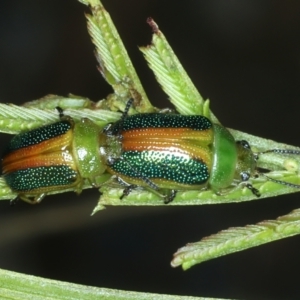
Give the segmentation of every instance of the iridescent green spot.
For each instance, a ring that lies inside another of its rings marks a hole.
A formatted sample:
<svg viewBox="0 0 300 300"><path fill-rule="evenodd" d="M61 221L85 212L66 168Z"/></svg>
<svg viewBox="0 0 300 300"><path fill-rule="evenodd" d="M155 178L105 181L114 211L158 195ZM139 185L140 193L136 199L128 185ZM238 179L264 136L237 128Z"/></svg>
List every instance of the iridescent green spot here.
<svg viewBox="0 0 300 300"><path fill-rule="evenodd" d="M77 172L67 166L61 165L63 166L53 166L43 167L31 168L20 170L4 175L4 177L8 185L14 190L21 192L25 192L47 187L68 186L76 180L77 176Z"/></svg>

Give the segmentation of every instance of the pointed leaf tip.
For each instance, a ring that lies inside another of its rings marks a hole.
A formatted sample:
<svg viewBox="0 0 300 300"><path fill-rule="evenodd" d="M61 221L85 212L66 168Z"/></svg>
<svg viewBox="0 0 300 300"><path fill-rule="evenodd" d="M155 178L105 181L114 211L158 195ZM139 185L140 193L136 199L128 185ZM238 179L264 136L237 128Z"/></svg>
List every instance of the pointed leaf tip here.
<svg viewBox="0 0 300 300"><path fill-rule="evenodd" d="M158 25L154 22L153 18L149 17L147 20L147 22L150 26L153 32L153 33L157 34L159 33L159 29Z"/></svg>

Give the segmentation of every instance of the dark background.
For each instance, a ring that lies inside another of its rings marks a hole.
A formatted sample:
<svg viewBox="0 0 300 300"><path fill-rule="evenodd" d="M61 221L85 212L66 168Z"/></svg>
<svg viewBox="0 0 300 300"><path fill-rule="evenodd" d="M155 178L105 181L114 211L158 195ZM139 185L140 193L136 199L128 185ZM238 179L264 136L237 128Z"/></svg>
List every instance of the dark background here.
<svg viewBox="0 0 300 300"><path fill-rule="evenodd" d="M71 282L103 287L171 294L250 299L296 299L300 297L299 274L300 263L299 248L300 237L291 238L206 262L187 271L171 268L169 263L175 250L183 245L232 226L242 226L283 215L300 206L299 194L255 201L249 203L188 207L141 208L137 207L110 207L92 217L89 216L99 196L97 190L89 190L78 197L73 193L47 197L41 205L31 206L23 202L11 208L8 201L1 201L0 206L0 268ZM151 32L145 20L150 16L157 22L203 97L211 99L213 111L225 126L290 144L299 146L300 72L300 1L237 1L210 0L202 1L131 0L125 1L103 0L121 35L149 97L156 106L163 107L169 106L166 95L162 92L137 47L150 42ZM0 101L20 104L52 93L66 96L69 92L96 100L104 97L112 91L97 71L92 45L86 30L84 14L88 9L74 0L35 1L31 0L2 0L0 4ZM1 134L1 151L9 137Z"/></svg>

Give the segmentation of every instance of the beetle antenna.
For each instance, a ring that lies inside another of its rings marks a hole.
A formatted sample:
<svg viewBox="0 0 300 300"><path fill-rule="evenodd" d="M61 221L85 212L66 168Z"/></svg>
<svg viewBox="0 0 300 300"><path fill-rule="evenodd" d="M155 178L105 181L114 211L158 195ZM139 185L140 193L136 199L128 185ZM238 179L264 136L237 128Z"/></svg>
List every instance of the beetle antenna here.
<svg viewBox="0 0 300 300"><path fill-rule="evenodd" d="M273 153L280 154L287 154L296 155L300 155L300 151L299 150L289 149L270 149L265 151L259 152L257 153L260 154Z"/></svg>
<svg viewBox="0 0 300 300"><path fill-rule="evenodd" d="M123 113L121 118L120 119L121 124L123 122L125 118L127 118L129 110L132 105L134 100L132 99L133 98L129 99L126 105Z"/></svg>
<svg viewBox="0 0 300 300"><path fill-rule="evenodd" d="M126 105L121 117L119 121L113 124L113 123L108 124L103 130L103 131L106 135L113 136L117 136L121 137L120 131L121 133L123 125L123 124L125 120L128 116L128 113L132 105L134 100L132 98L130 99L129 99Z"/></svg>
<svg viewBox="0 0 300 300"><path fill-rule="evenodd" d="M269 181L277 183L283 185L294 188L300 189L300 185L298 184L291 183L284 181L275 179L268 176L263 173L260 173L260 175L261 175L268 179Z"/></svg>
<svg viewBox="0 0 300 300"><path fill-rule="evenodd" d="M112 132L116 130L120 135L120 132L122 128L123 124L125 120L128 116L128 114L129 110L133 103L133 99L131 99L133 98L129 99L126 105L123 113L119 121L119 122L115 123L118 125L116 126L117 125L112 125L112 128L110 128L111 133ZM113 131L112 129L113 127ZM108 130L107 132L109 132Z"/></svg>
<svg viewBox="0 0 300 300"><path fill-rule="evenodd" d="M287 155L300 155L300 151L299 150L289 149L278 149L274 148L276 149L271 149L259 152L257 152L254 154L258 157L260 154L273 153ZM300 189L300 185L298 184L291 183L284 181L272 178L268 176L264 173L259 173L259 175L263 176L269 181L283 185L294 188Z"/></svg>

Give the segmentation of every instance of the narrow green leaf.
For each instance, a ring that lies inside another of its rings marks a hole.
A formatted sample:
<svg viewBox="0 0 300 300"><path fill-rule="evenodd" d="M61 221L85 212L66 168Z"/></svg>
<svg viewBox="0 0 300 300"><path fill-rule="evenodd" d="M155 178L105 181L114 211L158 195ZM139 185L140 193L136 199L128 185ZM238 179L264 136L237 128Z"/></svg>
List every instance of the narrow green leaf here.
<svg viewBox="0 0 300 300"><path fill-rule="evenodd" d="M154 31L151 45L144 47L140 47L141 52L143 53L150 67L153 71L158 81L179 113L185 115L195 115L193 114L203 115L203 109L204 101L187 74L163 34L158 28L157 24L151 19L147 20Z"/></svg>
<svg viewBox="0 0 300 300"><path fill-rule="evenodd" d="M47 124L55 122L59 120L59 115L56 109L42 109L30 106L31 107L24 107L11 104L4 104L0 103L0 132L12 134L18 133L22 131L30 130ZM104 110L93 110L84 108L79 110L77 109L67 109L65 106L64 114L70 116L76 120L80 120L82 118L88 118L100 126L104 126L110 122L114 122L119 119L121 115L120 113ZM69 99L68 105L72 107L71 100ZM57 100L55 98L53 103L55 104Z"/></svg>
<svg viewBox="0 0 300 300"><path fill-rule="evenodd" d="M94 1L84 1L83 4L89 4L93 15L87 15L88 25L88 30L96 49L97 54L100 65L100 71L108 83L113 87L116 96L116 101L119 100L125 105L129 98L136 100L136 109L140 112L146 112L153 111L153 108L147 97L129 57L120 37L108 13L103 6L100 1L92 0Z"/></svg>
<svg viewBox="0 0 300 300"><path fill-rule="evenodd" d="M183 296L175 296L159 294L137 292L117 290L87 286L65 282L52 280L13 272L0 269L0 299L31 300L49 299L56 300L54 299L65 300L91 300L95 299L110 300L150 300L154 299L161 300L193 300L214 299L212 298L193 297Z"/></svg>
<svg viewBox="0 0 300 300"><path fill-rule="evenodd" d="M293 211L289 214L278 218L277 220L270 220L261 222L255 225L249 225L242 227L229 228L218 233L204 238L198 242L188 244L184 247L180 248L174 255L171 265L174 267L181 266L185 270L196 264L221 256L236 252L277 240L292 236L300 233L300 209L298 209Z"/></svg>
<svg viewBox="0 0 300 300"><path fill-rule="evenodd" d="M57 111L53 110L49 111L33 108L29 108L21 107L11 104L9 105L0 103L0 130L1 132L13 134L18 133L21 131L29 130L34 128L39 127L47 123L51 123L57 121L58 121L58 115Z"/></svg>

